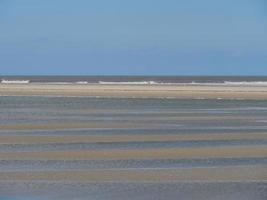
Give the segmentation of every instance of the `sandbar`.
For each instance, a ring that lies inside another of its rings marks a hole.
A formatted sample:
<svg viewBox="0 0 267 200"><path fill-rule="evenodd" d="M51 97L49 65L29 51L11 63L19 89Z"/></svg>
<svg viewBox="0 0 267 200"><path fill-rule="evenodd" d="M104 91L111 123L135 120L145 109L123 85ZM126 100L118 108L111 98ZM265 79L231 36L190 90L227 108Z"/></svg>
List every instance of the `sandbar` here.
<svg viewBox="0 0 267 200"><path fill-rule="evenodd" d="M139 85L121 85L117 84L113 85L109 84L89 84L85 85L69 84L64 85L56 84L42 84L33 83L29 84L0 84L0 95L13 96L69 96L92 97L97 97L130 98L134 97L143 98L166 98L189 99L262 99L267 100L267 87L251 86L232 86L210 85Z"/></svg>

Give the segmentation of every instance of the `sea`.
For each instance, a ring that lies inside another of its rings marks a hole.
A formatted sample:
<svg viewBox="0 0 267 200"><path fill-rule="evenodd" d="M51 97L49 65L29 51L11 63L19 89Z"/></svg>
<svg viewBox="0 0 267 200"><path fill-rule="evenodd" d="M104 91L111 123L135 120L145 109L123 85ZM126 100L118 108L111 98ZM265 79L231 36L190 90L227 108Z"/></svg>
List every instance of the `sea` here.
<svg viewBox="0 0 267 200"><path fill-rule="evenodd" d="M203 84L236 85L246 85L267 86L267 76L6 76L0 75L0 79L2 83L24 83L59 84Z"/></svg>
<svg viewBox="0 0 267 200"><path fill-rule="evenodd" d="M145 174L152 171L163 170L206 169L223 168L226 177L229 169L237 167L249 167L252 174L259 168L267 169L267 155L241 156L200 157L166 158L161 156L142 158L134 157L126 158L114 157L97 159L68 157L68 152L90 151L114 151L155 150L207 148L222 149L237 147L249 148L253 146L267 148L267 123L267 100L208 100L200 99L191 100L140 98L102 98L84 97L0 96L0 144L0 200L103 200L233 200L267 200L267 182L260 179L237 181L233 180L201 181L197 180L179 181L166 181L165 176L163 181L133 181L133 177L128 180L122 180L118 177L108 181L85 180L81 181L68 179L68 173L77 172L103 171L107 172L141 172ZM66 76L1 76L0 80L13 81L23 81L28 80L28 84L35 83L50 84L54 83L61 84L106 84L110 83L139 84L255 84L263 88L267 81L267 77L146 77ZM64 142L65 138L71 136L81 136L90 137L94 136L111 138L121 136L132 138L125 141L73 141ZM66 173L66 177L57 180L51 177L36 179L33 174L39 173L44 174L49 172ZM65 152L67 156L63 158L42 156L28 157L27 153L35 153L41 156L43 152ZM187 136L194 135L200 138L196 140L170 140L164 135ZM43 138L52 136L62 138L55 141L42 141ZM225 136L211 139L200 136L207 135ZM134 140L141 136L151 137L151 140ZM152 140L155 134L164 137L160 140ZM241 137L232 140L227 138L236 134ZM36 137L35 141L28 140L29 137ZM17 177L8 175L18 173ZM248 135L252 137L246 138L241 135ZM17 157L13 157L17 153L21 154ZM11 138L21 138L16 141ZM264 137L257 137L260 133ZM9 157L4 155L13 155Z"/></svg>

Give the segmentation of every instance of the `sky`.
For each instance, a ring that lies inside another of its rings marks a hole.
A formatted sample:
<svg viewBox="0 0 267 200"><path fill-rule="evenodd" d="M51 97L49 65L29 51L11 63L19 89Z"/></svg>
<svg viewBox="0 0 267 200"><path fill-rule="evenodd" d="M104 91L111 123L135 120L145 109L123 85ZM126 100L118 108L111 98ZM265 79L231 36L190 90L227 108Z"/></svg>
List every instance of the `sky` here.
<svg viewBox="0 0 267 200"><path fill-rule="evenodd" d="M7 75L267 75L267 0L261 0L0 0L0 75Z"/></svg>

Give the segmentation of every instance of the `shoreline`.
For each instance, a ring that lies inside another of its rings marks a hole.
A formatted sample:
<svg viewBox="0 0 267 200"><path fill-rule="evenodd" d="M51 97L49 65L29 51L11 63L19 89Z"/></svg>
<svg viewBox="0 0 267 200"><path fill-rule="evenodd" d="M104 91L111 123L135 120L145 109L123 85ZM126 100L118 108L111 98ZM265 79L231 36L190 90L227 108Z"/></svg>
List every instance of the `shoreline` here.
<svg viewBox="0 0 267 200"><path fill-rule="evenodd" d="M110 98L159 98L182 99L208 99L243 100L267 100L267 87L249 86L229 86L207 85L143 85L105 84L90 84L84 85L70 84L66 85L54 84L39 84L32 83L28 84L0 84L0 96L34 96L57 97L87 97Z"/></svg>

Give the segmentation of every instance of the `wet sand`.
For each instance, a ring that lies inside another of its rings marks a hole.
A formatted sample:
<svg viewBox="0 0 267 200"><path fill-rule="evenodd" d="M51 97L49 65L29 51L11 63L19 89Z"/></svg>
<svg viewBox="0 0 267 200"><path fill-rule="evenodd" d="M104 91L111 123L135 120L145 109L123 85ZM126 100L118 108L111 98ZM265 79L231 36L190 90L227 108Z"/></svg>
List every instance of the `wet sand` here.
<svg viewBox="0 0 267 200"><path fill-rule="evenodd" d="M98 135L65 135L61 136L57 135L11 135L13 136L7 135L0 135L0 144L32 144L37 143L35 144L60 143L79 143L83 142L92 143L102 142L100 143L121 142L147 142L182 141L211 141L222 140L226 141L241 140L267 140L267 133L230 133L226 134L220 133L202 134L169 134L168 133L164 134L134 135L126 134L120 134L104 135L106 134Z"/></svg>
<svg viewBox="0 0 267 200"><path fill-rule="evenodd" d="M163 98L165 97L181 99L199 99L203 98L208 99L216 99L220 98L227 99L267 99L267 87L245 86L220 86L216 85L212 86L200 85L193 86L185 85L109 85L92 84L84 85L70 84L66 85L46 84L0 84L0 95L45 96L75 96L98 97L130 97L153 98Z"/></svg>
<svg viewBox="0 0 267 200"><path fill-rule="evenodd" d="M5 160L15 159L16 160L29 160L33 159L46 160L65 160L72 159L76 160L91 159L97 160L110 159L157 159L162 158L167 159L176 158L174 159L197 158L225 158L260 157L264 158L267 154L267 145L261 145L263 146L255 145L257 146L250 145L252 146L227 146L209 147L171 148L144 149L140 150L136 149L112 150L81 150L52 151L18 152L0 152L0 159Z"/></svg>
<svg viewBox="0 0 267 200"><path fill-rule="evenodd" d="M101 129L110 128L135 128L139 127L140 128L145 127L145 123L137 123L139 124L123 122L125 123L104 122L87 122L83 123L79 122L70 122L66 123L52 123L46 124L48 123L36 124L6 124L0 125L0 130L57 130L64 129L62 130L73 129L88 129L93 128L91 129L98 128L103 128Z"/></svg>
<svg viewBox="0 0 267 200"><path fill-rule="evenodd" d="M260 166L236 166L234 167L219 167L201 168L167 169L148 169L144 170L130 169L108 170L64 171L54 171L26 172L0 172L0 181L10 181L14 180L19 181L65 181L88 182L160 182L222 182L267 182L267 168Z"/></svg>
<svg viewBox="0 0 267 200"><path fill-rule="evenodd" d="M265 200L267 193L267 120L267 105L265 101L182 100L172 99L142 99L72 98L19 97L1 97L0 108L0 199L14 199L18 196L24 199L77 199L116 200L121 199L150 200L155 199L170 200L180 198L184 200L242 200ZM82 95L90 94L88 89L95 86L50 85L46 86L30 84L25 86L7 85L5 87L21 87L20 95L29 95L27 87L35 87L34 95L38 94L38 89L46 95L55 95L62 87L64 95L70 94L69 88L74 88L71 92L74 96L81 90ZM157 88L152 90L153 95L160 94ZM139 86L145 90L149 86ZM176 90L170 92L179 95ZM5 86L1 85L0 93ZM101 89L102 95L107 94ZM133 86L127 86L131 91ZM251 88L241 87L242 90ZM111 86L104 86L109 90ZM255 87L257 90L265 88ZM121 90L116 86L115 90ZM124 88L121 94L126 92ZM76 87L80 88L77 92Z"/></svg>

